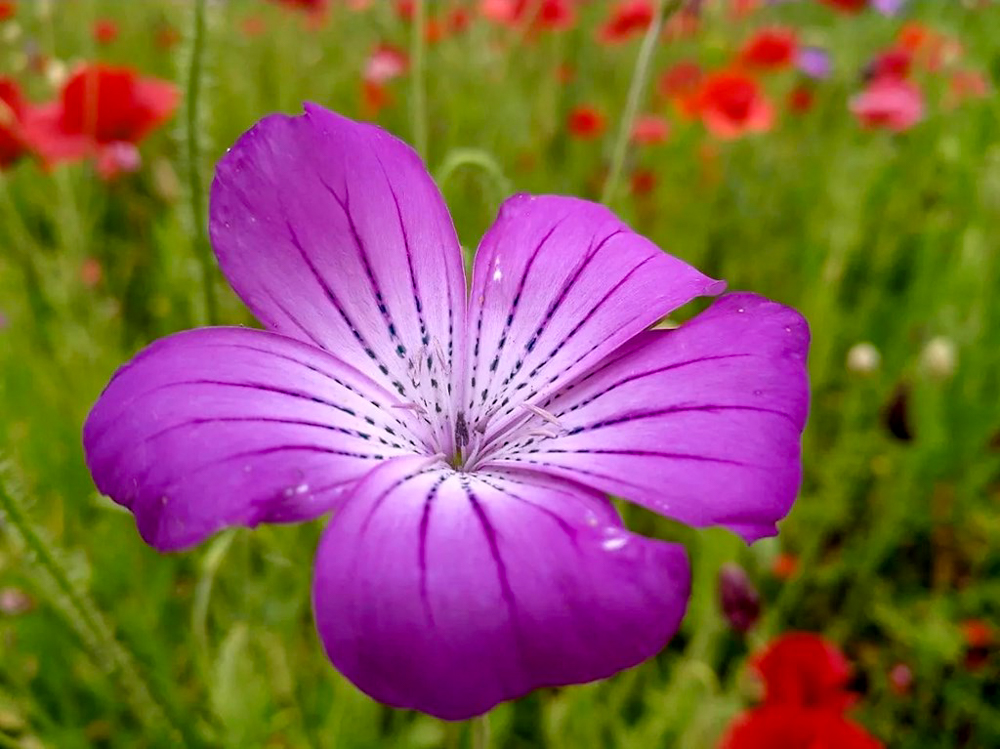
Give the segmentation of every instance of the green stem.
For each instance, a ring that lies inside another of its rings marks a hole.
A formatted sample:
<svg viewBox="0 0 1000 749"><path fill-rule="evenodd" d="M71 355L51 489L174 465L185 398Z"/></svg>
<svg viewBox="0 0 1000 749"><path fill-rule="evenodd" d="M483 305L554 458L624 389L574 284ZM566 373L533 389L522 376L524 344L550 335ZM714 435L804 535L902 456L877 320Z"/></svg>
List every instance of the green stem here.
<svg viewBox="0 0 1000 749"><path fill-rule="evenodd" d="M643 39L633 72L624 110L613 152L610 170L601 195L601 201L606 204L611 203L621 177L634 123L644 92L654 51L665 21L682 7L684 0L658 0L653 19Z"/></svg>
<svg viewBox="0 0 1000 749"><path fill-rule="evenodd" d="M425 0L414 0L414 13L411 32L411 52L412 70L410 82L411 86L411 111L414 146L421 158L427 161L427 125L425 75L426 30L426 7Z"/></svg>
<svg viewBox="0 0 1000 749"><path fill-rule="evenodd" d="M490 742L490 736L488 714L483 715L475 718L470 721L471 742L471 749L487 749Z"/></svg>
<svg viewBox="0 0 1000 749"><path fill-rule="evenodd" d="M207 32L206 11L206 0L194 0L189 46L189 60L185 75L185 111L183 140L188 184L188 194L195 252L201 266L205 311L209 325L217 321L217 305L214 284L214 262L207 234L207 214L205 190L202 177L201 161L203 150L201 139L201 101L205 76L205 52Z"/></svg>
<svg viewBox="0 0 1000 749"><path fill-rule="evenodd" d="M190 729L178 716L172 715L167 705L156 700L150 683L144 678L133 657L117 639L95 603L72 583L70 574L60 559L59 554L32 521L19 492L11 489L9 466L0 462L0 510L5 516L9 526L20 539L35 561L35 572L42 578L40 587L46 591L51 601L61 612L90 650L97 663L108 673L117 677L134 714L154 733L167 732L173 740L185 739L184 744L190 746L202 746L201 742L191 734Z"/></svg>

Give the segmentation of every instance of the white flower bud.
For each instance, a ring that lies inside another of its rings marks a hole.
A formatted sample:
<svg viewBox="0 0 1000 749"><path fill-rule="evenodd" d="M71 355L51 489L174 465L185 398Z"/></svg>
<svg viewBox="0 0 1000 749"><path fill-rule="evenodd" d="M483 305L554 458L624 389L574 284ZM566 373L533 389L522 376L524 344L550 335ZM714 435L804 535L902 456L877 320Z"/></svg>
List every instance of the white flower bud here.
<svg viewBox="0 0 1000 749"><path fill-rule="evenodd" d="M877 348L870 342L862 342L856 344L849 349L846 360L846 365L849 371L861 374L869 374L875 372L880 367L881 361L881 355Z"/></svg>
<svg viewBox="0 0 1000 749"><path fill-rule="evenodd" d="M954 342L946 337L939 336L930 340L925 347L921 356L921 364L925 371L933 377L939 379L946 379L954 373L957 365L957 349Z"/></svg>
<svg viewBox="0 0 1000 749"><path fill-rule="evenodd" d="M50 86L56 89L60 88L65 81L67 76L67 67L63 61L56 59L52 59L47 63L45 73L46 78Z"/></svg>

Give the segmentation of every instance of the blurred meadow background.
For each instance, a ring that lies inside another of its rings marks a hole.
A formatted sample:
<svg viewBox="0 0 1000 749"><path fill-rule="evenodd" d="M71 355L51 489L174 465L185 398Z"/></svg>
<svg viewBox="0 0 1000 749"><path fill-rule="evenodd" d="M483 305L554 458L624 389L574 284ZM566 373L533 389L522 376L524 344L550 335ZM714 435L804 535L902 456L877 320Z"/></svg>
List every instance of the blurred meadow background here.
<svg viewBox="0 0 1000 749"><path fill-rule="evenodd" d="M605 199L636 230L707 273L799 308L810 322L813 405L805 440L803 489L779 536L748 547L725 531L688 531L631 508L622 510L632 528L686 543L694 566L693 597L682 630L660 656L607 682L535 693L490 714L491 747L711 747L761 693L749 659L782 632L815 631L842 650L851 663L852 719L889 748L1000 747L1000 98L1000 4L973 1L715 0L686 4L657 30L654 16L675 2L396 0L308 2L157 0L7 0L0 3L0 492L0 747L471 747L471 729L381 707L354 689L326 661L313 628L309 600L313 554L322 523L225 532L193 552L162 557L140 541L130 514L97 494L84 463L79 430L87 411L116 367L156 337L206 323L255 324L216 269L205 239L206 193L215 161L240 134L269 111L298 112L305 99L379 124L422 149L471 254L504 196L520 189ZM63 153L31 128L68 128L69 85L99 62L118 71L119 83L99 93L81 131L86 152ZM135 115L135 84L163 80L156 109ZM634 86L637 61L648 32L648 76Z"/></svg>

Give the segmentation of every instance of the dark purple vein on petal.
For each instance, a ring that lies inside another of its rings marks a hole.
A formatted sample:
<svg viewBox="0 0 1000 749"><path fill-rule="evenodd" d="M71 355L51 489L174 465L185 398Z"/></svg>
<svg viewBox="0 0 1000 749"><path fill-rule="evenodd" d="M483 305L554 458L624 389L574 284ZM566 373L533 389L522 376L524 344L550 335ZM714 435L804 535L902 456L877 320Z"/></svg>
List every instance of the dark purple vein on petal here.
<svg viewBox="0 0 1000 749"><path fill-rule="evenodd" d="M427 571L426 546L432 508L438 492L441 486L448 478L448 474L443 474L430 489L424 500L419 527L418 562L420 573L420 594L422 603L432 627L435 625L433 611L430 603L427 585Z"/></svg>
<svg viewBox="0 0 1000 749"><path fill-rule="evenodd" d="M528 357L534 349L538 340L579 279L590 264L611 239L624 233L624 229L617 229L594 246L593 237L587 252L574 270L564 283L562 288L550 304L540 323L525 345L525 354L517 360L513 368L503 380L502 387L494 396L487 410L493 409L501 398L507 394L509 386L522 369Z"/></svg>
<svg viewBox="0 0 1000 749"><path fill-rule="evenodd" d="M685 361L673 363L639 373L629 375L617 381L598 392L580 401L569 408L554 415L563 416L577 410L612 392L622 386L644 378L669 371L681 369L691 365L714 361L748 357L753 355L746 353L739 354L728 354L707 356ZM583 384L599 374L615 362L612 362L588 374L579 380L569 384L563 389L555 393L545 401L545 406L550 405L567 393Z"/></svg>
<svg viewBox="0 0 1000 749"><path fill-rule="evenodd" d="M339 299L313 264L300 241L291 222L286 220L286 228L291 241L324 293L346 324L355 340L361 345L366 355L375 362L383 375L389 377L390 370L378 356L343 307ZM391 383L401 395L406 396L405 387L396 379L390 379Z"/></svg>

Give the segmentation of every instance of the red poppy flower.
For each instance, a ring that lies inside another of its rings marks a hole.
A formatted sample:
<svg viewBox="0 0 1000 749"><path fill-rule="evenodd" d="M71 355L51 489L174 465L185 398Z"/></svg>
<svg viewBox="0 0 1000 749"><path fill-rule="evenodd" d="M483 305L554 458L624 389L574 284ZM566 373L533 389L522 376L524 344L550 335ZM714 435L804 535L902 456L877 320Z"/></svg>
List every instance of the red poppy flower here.
<svg viewBox="0 0 1000 749"><path fill-rule="evenodd" d="M317 14L323 14L327 9L330 0L272 0L270 1L291 9Z"/></svg>
<svg viewBox="0 0 1000 749"><path fill-rule="evenodd" d="M790 90L787 101L789 110L797 114L804 114L812 109L814 102L814 93L812 89L804 84L800 84Z"/></svg>
<svg viewBox="0 0 1000 749"><path fill-rule="evenodd" d="M826 4L842 12L853 13L859 12L868 6L868 0L821 0Z"/></svg>
<svg viewBox="0 0 1000 749"><path fill-rule="evenodd" d="M572 0L481 0L480 9L482 16L494 22L510 26L529 25L535 29L558 30L570 28L576 20Z"/></svg>
<svg viewBox="0 0 1000 749"><path fill-rule="evenodd" d="M570 63L561 63L556 67L555 74L556 80L561 84L566 85L572 82L576 76L576 70Z"/></svg>
<svg viewBox="0 0 1000 749"><path fill-rule="evenodd" d="M988 97L990 90L990 85L986 76L981 71L967 70L960 70L951 74L949 81L949 105L954 106L968 99L982 99Z"/></svg>
<svg viewBox="0 0 1000 749"><path fill-rule="evenodd" d="M180 42L181 38L180 32L174 27L168 24L163 24L156 29L155 36L155 43L158 48L166 50L172 49L176 44Z"/></svg>
<svg viewBox="0 0 1000 749"><path fill-rule="evenodd" d="M462 33L468 28L471 22L471 15L469 9L462 7L451 10L447 17L446 24L448 32L453 35Z"/></svg>
<svg viewBox="0 0 1000 749"><path fill-rule="evenodd" d="M982 648L987 647L993 643L993 630L990 624L980 619L969 619L961 623L961 629L966 645L970 648Z"/></svg>
<svg viewBox="0 0 1000 749"><path fill-rule="evenodd" d="M96 19L93 25L92 30L93 37L96 42L103 45L112 44L117 38L119 33L118 24L112 19L106 18Z"/></svg>
<svg viewBox="0 0 1000 749"><path fill-rule="evenodd" d="M705 79L693 104L709 132L721 139L732 139L748 133L768 131L772 126L774 119L774 109L765 97L758 82L751 77L737 70L731 70L714 73Z"/></svg>
<svg viewBox="0 0 1000 749"><path fill-rule="evenodd" d="M415 9L414 0L396 0L395 7L396 14L401 21L410 22L414 19Z"/></svg>
<svg viewBox="0 0 1000 749"><path fill-rule="evenodd" d="M8 20L14 17L16 14L17 5L15 0L0 0L0 22Z"/></svg>
<svg viewBox="0 0 1000 749"><path fill-rule="evenodd" d="M635 143L649 145L659 144L666 141L670 132L670 127L668 122L664 117L653 114L646 114L637 116L632 129L632 139Z"/></svg>
<svg viewBox="0 0 1000 749"><path fill-rule="evenodd" d="M906 50L912 53L916 53L920 51L930 44L936 41L939 36L938 32L923 24L915 21L911 21L903 24L900 28L897 38L901 47Z"/></svg>
<svg viewBox="0 0 1000 749"><path fill-rule="evenodd" d="M140 77L132 69L93 64L78 69L67 81L62 90L58 101L30 110L26 119L26 131L32 146L47 164L76 160L90 155L100 157L101 150L118 143L137 144L170 117L178 104L179 94L174 84L154 78Z"/></svg>
<svg viewBox="0 0 1000 749"><path fill-rule="evenodd" d="M697 114L696 102L703 78L702 68L695 62L688 60L682 60L675 64L664 72L659 79L658 88L660 94L672 101L682 114L689 117Z"/></svg>
<svg viewBox="0 0 1000 749"><path fill-rule="evenodd" d="M793 706L763 706L738 717L729 728L720 745L720 749L880 749L884 745L859 726L836 713Z"/></svg>
<svg viewBox="0 0 1000 749"><path fill-rule="evenodd" d="M760 30L745 44L740 53L740 59L746 66L763 70L778 70L792 66L795 60L798 44L796 32L789 28L779 27Z"/></svg>
<svg viewBox="0 0 1000 749"><path fill-rule="evenodd" d="M772 564L771 571L774 576L780 580L788 580L794 576L798 568L798 560L796 556L790 553L782 552L777 555Z"/></svg>
<svg viewBox="0 0 1000 749"><path fill-rule="evenodd" d="M599 31L598 38L602 43L613 43L625 41L635 35L643 32L652 23L654 16L654 6L652 0L621 0L611 11L609 16Z"/></svg>
<svg viewBox="0 0 1000 749"><path fill-rule="evenodd" d="M729 15L732 20L741 20L751 15L757 11L761 4L761 0L731 0L729 8Z"/></svg>
<svg viewBox="0 0 1000 749"><path fill-rule="evenodd" d="M884 51L875 57L867 66L865 74L868 79L886 78L900 80L907 78L910 72L912 60L912 53L903 47Z"/></svg>
<svg viewBox="0 0 1000 749"><path fill-rule="evenodd" d="M768 705L794 705L807 708L819 708L843 711L853 700L853 695L845 690L850 674L850 665L838 649L816 634L803 632L796 632L783 635L771 643L753 662L754 667L763 679L765 686L764 702Z"/></svg>
<svg viewBox="0 0 1000 749"><path fill-rule="evenodd" d="M898 132L909 129L922 119L924 111L924 98L920 88L908 81L888 78L874 79L862 93L854 97L850 103L850 108L865 127L872 129L886 129Z"/></svg>
<svg viewBox="0 0 1000 749"><path fill-rule="evenodd" d="M261 36L266 30L266 26L265 22L260 16L252 15L242 20L240 27L242 33L245 38L250 39Z"/></svg>
<svg viewBox="0 0 1000 749"><path fill-rule="evenodd" d="M568 120L568 129L573 136L582 140L592 140L598 138L605 130L605 117L598 109L589 105L580 105L571 110Z"/></svg>
<svg viewBox="0 0 1000 749"><path fill-rule="evenodd" d="M640 196L648 195L654 191L658 181L654 171L647 169L638 169L630 176L630 188L633 195Z"/></svg>
<svg viewBox="0 0 1000 749"><path fill-rule="evenodd" d="M23 121L25 114L24 102L18 85L14 80L4 77L0 77L0 169L5 169L14 163L26 153L26 149L23 128Z"/></svg>

